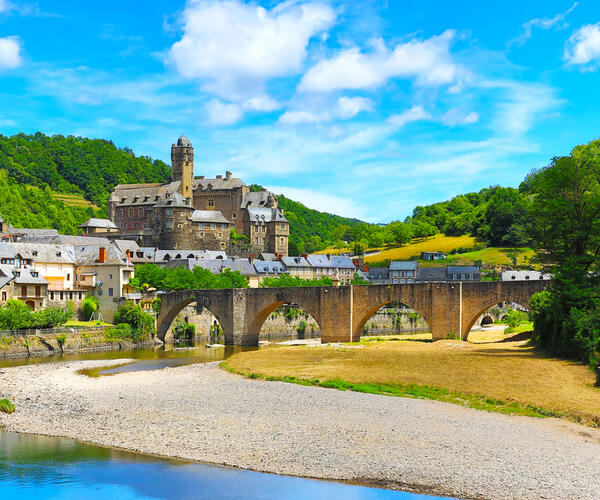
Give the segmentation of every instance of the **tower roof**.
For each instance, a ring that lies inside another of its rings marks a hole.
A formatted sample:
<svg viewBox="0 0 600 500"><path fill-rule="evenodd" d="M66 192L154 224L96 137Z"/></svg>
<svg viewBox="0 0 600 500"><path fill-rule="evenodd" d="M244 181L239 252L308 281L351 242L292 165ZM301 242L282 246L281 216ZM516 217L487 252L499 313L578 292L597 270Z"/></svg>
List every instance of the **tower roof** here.
<svg viewBox="0 0 600 500"><path fill-rule="evenodd" d="M177 142L177 146L190 146L192 145L190 140L184 135L182 135L178 138Z"/></svg>

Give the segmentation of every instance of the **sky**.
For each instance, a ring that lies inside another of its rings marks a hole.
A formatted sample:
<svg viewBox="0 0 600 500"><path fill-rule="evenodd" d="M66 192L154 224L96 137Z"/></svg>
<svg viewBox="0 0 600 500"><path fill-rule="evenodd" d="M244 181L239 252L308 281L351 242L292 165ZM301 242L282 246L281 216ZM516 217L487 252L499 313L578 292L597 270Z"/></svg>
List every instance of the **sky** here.
<svg viewBox="0 0 600 500"><path fill-rule="evenodd" d="M544 167L554 156L568 154L573 147L600 137L600 2L596 0L528 0L493 2L466 0L311 1L155 0L84 2L71 0L28 2L0 0L0 134L41 132L112 140L115 144L170 163L170 146L182 133L189 137L195 148L195 175L215 176L229 170L249 184L254 182L321 210L374 222L402 221L416 207L493 185L517 186L531 169Z"/></svg>

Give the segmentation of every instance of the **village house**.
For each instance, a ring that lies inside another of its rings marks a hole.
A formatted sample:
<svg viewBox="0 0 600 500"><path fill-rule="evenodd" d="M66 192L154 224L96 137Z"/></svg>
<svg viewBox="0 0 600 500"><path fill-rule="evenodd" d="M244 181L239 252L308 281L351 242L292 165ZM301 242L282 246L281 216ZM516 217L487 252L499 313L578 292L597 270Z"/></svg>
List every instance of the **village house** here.
<svg viewBox="0 0 600 500"><path fill-rule="evenodd" d="M530 270L518 271L510 270L506 270L501 273L500 277L500 281L517 281L540 280L550 280L553 276L549 274L544 274L538 271Z"/></svg>
<svg viewBox="0 0 600 500"><path fill-rule="evenodd" d="M397 284L414 283L416 278L416 272L419 264L415 261L391 261L389 267L389 274L388 278L391 284Z"/></svg>
<svg viewBox="0 0 600 500"><path fill-rule="evenodd" d="M442 252L427 252L423 251L422 253L421 251L421 259L424 260L429 261L442 260L446 258L448 256Z"/></svg>
<svg viewBox="0 0 600 500"><path fill-rule="evenodd" d="M309 263L304 256L297 257L285 256L280 258L280 261L286 268L291 277L298 277L304 279L308 279L311 275L311 269Z"/></svg>

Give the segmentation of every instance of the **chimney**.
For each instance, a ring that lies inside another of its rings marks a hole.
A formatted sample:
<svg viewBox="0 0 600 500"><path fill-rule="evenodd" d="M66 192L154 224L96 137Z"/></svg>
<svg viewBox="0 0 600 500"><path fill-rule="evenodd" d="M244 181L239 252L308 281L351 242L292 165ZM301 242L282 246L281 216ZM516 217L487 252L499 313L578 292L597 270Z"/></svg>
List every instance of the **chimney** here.
<svg viewBox="0 0 600 500"><path fill-rule="evenodd" d="M255 255L254 254L250 254L249 256L249 260L250 264L252 264L255 258Z"/></svg>
<svg viewBox="0 0 600 500"><path fill-rule="evenodd" d="M216 179L222 179L222 175L216 175Z"/></svg>
<svg viewBox="0 0 600 500"><path fill-rule="evenodd" d="M205 176L203 175L198 177L200 179L205 179Z"/></svg>
<svg viewBox="0 0 600 500"><path fill-rule="evenodd" d="M104 247L100 247L99 250L99 263L104 263L106 259L106 248Z"/></svg>
<svg viewBox="0 0 600 500"><path fill-rule="evenodd" d="M232 174L230 171L226 171L226 179L227 181L231 180Z"/></svg>
<svg viewBox="0 0 600 500"><path fill-rule="evenodd" d="M302 255L301 253L301 257L305 258L306 260L308 256L308 255L307 253L303 253Z"/></svg>

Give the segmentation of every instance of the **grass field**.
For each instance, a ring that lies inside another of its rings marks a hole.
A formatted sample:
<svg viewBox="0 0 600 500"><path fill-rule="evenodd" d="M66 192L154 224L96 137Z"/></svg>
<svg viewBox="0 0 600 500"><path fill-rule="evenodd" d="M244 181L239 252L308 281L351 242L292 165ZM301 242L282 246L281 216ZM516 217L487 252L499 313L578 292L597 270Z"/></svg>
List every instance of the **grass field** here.
<svg viewBox="0 0 600 500"><path fill-rule="evenodd" d="M71 206L80 207L92 207L96 209L99 208L94 205L83 197L83 195L79 194L71 194L53 193L54 198L61 201L67 205Z"/></svg>
<svg viewBox="0 0 600 500"><path fill-rule="evenodd" d="M416 240L401 247L386 249L382 250L379 254L364 257L366 262L376 261L380 261L388 259L393 260L406 260L411 257L420 255L422 251L434 251L449 252L454 249L462 247L467 248L473 247L476 243L475 237L465 236L451 237L440 234L433 237L422 240Z"/></svg>
<svg viewBox="0 0 600 500"><path fill-rule="evenodd" d="M391 340L387 337L367 339L352 345L305 347L301 346L269 348L235 354L223 363L224 368L254 378L263 378L389 395L435 399L486 410L537 416L557 416L592 426L600 426L600 388L594 387L595 377L590 368L574 362L549 357L532 345L524 333L505 336L499 331L491 342L484 339L492 332L472 332L469 343L448 340L432 342L401 338Z"/></svg>
<svg viewBox="0 0 600 500"><path fill-rule="evenodd" d="M63 325L66 327L85 327L106 326L112 326L112 324L100 321L87 321L69 320Z"/></svg>

